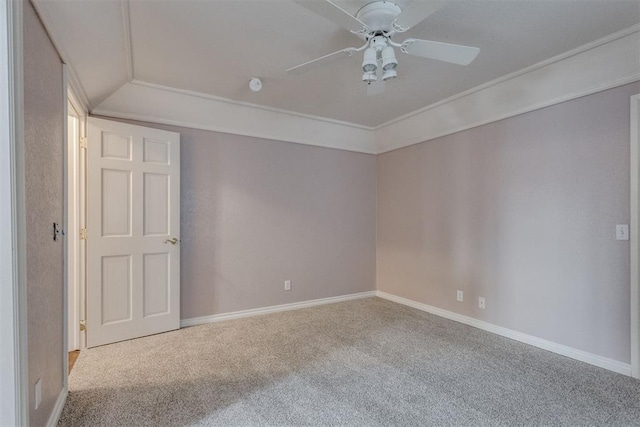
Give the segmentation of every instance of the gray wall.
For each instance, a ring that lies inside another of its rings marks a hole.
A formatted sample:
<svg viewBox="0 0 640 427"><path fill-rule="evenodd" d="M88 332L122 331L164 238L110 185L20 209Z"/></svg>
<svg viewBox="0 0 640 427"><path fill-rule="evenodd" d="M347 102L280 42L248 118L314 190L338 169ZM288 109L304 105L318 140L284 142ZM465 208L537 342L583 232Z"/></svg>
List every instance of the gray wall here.
<svg viewBox="0 0 640 427"><path fill-rule="evenodd" d="M629 224L629 96L640 92L640 84L634 83L378 156L378 212L377 277L379 290L486 321L501 326L627 363L630 359L629 242L615 240L615 224ZM477 296L486 296L486 310L477 309ZM465 292L465 302L455 302L458 288Z"/></svg>
<svg viewBox="0 0 640 427"><path fill-rule="evenodd" d="M149 123L126 121L130 123L178 132L181 136L181 313L183 319L375 290L376 158L372 155ZM283 291L283 280L292 280L292 291Z"/></svg>
<svg viewBox="0 0 640 427"><path fill-rule="evenodd" d="M64 102L62 64L30 3L24 1L24 80L25 146L27 257L28 373L30 425L44 425L50 416L63 385L63 243L52 241L52 223L63 221L63 114ZM39 410L35 410L34 384L39 377L42 381L42 402Z"/></svg>

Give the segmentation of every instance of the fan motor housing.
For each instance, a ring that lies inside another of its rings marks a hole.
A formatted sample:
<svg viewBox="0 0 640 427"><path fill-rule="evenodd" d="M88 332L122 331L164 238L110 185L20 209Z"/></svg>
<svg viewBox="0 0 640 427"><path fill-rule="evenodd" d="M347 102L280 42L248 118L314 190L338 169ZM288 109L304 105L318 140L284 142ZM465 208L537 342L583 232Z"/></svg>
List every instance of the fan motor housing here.
<svg viewBox="0 0 640 427"><path fill-rule="evenodd" d="M392 32L393 28L392 24L395 19L401 12L401 8L393 2L387 1L376 1L366 5L359 10L356 15L356 18L363 22L373 33L378 32Z"/></svg>

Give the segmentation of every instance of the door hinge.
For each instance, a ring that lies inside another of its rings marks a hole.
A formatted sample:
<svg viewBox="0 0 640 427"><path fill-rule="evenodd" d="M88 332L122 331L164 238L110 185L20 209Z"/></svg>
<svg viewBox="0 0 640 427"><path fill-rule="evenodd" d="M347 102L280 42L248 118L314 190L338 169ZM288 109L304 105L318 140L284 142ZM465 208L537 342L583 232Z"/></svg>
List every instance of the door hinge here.
<svg viewBox="0 0 640 427"><path fill-rule="evenodd" d="M88 328L86 326L86 322L85 320L81 320L80 323L80 331L84 331Z"/></svg>
<svg viewBox="0 0 640 427"><path fill-rule="evenodd" d="M80 138L80 148L85 149L87 149L88 140L86 136Z"/></svg>
<svg viewBox="0 0 640 427"><path fill-rule="evenodd" d="M80 230L80 240L87 240L87 231L86 227L82 227Z"/></svg>

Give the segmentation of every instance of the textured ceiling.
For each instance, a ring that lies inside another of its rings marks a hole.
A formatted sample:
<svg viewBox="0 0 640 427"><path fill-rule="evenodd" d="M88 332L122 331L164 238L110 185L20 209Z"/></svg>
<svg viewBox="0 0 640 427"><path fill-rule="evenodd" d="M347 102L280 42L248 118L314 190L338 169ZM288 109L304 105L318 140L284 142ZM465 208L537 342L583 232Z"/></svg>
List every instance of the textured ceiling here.
<svg viewBox="0 0 640 427"><path fill-rule="evenodd" d="M376 126L469 89L585 44L640 22L640 2L636 0L609 0L453 1L408 32L405 36L480 47L481 51L476 60L467 67L398 54L398 78L389 84L383 94L372 97L366 95L366 85L361 82L360 54L299 76L286 75L287 68L349 46L360 46L361 41L337 25L288 0L260 0L204 1L182 0L158 1L95 1L37 0L37 4L55 18L49 23L94 106L119 84L130 78L230 99L369 126ZM334 1L348 11L354 14L367 0ZM260 93L250 92L247 82L251 76L262 77L264 86ZM130 42L127 38L126 18L128 12L130 27ZM113 14L121 16L119 22L114 21ZM399 1L401 7L411 0ZM128 77L126 67L133 69ZM77 15L86 17L81 23Z"/></svg>

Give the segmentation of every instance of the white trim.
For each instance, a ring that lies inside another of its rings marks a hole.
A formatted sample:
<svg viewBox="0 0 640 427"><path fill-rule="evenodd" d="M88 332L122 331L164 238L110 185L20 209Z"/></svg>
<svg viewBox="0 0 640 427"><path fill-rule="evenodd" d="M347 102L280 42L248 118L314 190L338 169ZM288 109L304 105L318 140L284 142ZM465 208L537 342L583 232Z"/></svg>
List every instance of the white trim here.
<svg viewBox="0 0 640 427"><path fill-rule="evenodd" d="M69 146L68 141L68 127L67 123L68 109L67 92L68 88L67 67L64 63L62 66L62 79L61 83L63 90L63 113L60 119L63 125L63 158L63 203L62 230L68 230L69 222L69 211L68 207L69 193L69 184L67 172L69 168L68 155ZM69 308L68 301L69 279L68 269L69 239L64 234L62 237L63 255L63 317L62 324L63 334L62 357L63 389L66 389L68 384L68 344L69 340L68 329L68 318Z"/></svg>
<svg viewBox="0 0 640 427"><path fill-rule="evenodd" d="M369 126L230 99L194 91L179 89L136 79L131 40L128 0L121 0L126 73L130 81L96 105L91 104L66 52L62 48L59 38L46 23L55 24L42 1L33 2L38 13L46 18L43 22L63 61L69 65L69 82L86 109L97 115L145 121L304 144L375 154L382 153L465 130L632 82L640 80L640 59L637 52L640 47L640 23L530 66L419 109L376 126ZM171 104L160 109L156 104L159 91L170 93ZM130 85L142 86L156 91L128 91ZM138 106L132 111L130 103L134 103ZM194 102L193 98L200 98L201 102ZM147 98L139 99L142 93Z"/></svg>
<svg viewBox="0 0 640 427"><path fill-rule="evenodd" d="M640 25L636 25L484 84L375 127L367 126L238 101L202 93L174 88L136 79L124 85L95 108L91 113L110 117L138 120L213 131L306 144L373 154L379 154L553 105L640 80Z"/></svg>
<svg viewBox="0 0 640 427"><path fill-rule="evenodd" d="M63 410L68 394L68 389L66 385L65 385L59 394L54 407L46 424L46 427L54 427L57 425Z"/></svg>
<svg viewBox="0 0 640 427"><path fill-rule="evenodd" d="M80 162L81 150L79 144L80 143L82 122L86 116L86 112L80 110L71 86L67 86L66 98L67 109L66 120L67 132L70 125L69 118L73 116L75 124L72 134L66 137L67 154L65 156L67 163L65 174L67 181L65 187L68 191L67 200L65 204L67 211L67 219L65 227L66 234L65 241L67 245L66 253L68 257L66 262L67 280L67 295L68 307L66 325L68 336L68 346L67 351L77 350L81 348L81 334L79 328L81 317L80 299L82 282L81 277L82 247L79 235L82 214L81 205L81 185Z"/></svg>
<svg viewBox="0 0 640 427"><path fill-rule="evenodd" d="M77 315L78 324L86 318L84 309L86 292L85 287L85 249L85 241L79 240L79 228L86 226L85 209L85 190L86 186L85 177L85 160L86 150L82 150L76 145L75 171L77 206L75 221L69 220L70 224L76 223L75 233L68 228L68 240L76 238L77 250L76 269ZM67 99L77 116L78 121L77 138L86 137L86 124L88 113L87 107L80 102L71 85L67 89ZM79 331L77 336L78 340L78 348L82 349L86 348L85 332Z"/></svg>
<svg viewBox="0 0 640 427"><path fill-rule="evenodd" d="M78 224L80 228L86 228L87 222L87 192L86 194L87 182L86 166L87 164L87 150L79 150L78 157L78 193L79 197L78 202ZM79 291L79 322L86 321L86 287L87 283L86 278L86 270L87 240L79 240L79 258L78 262L79 268L79 281L78 285ZM80 119L79 132L79 137L83 137L87 138L87 126L88 116L86 110ZM80 332L80 348L81 350L86 348L86 330Z"/></svg>
<svg viewBox="0 0 640 427"><path fill-rule="evenodd" d="M376 130L411 117L472 94L492 87L547 66L564 60L581 53L611 42L626 36L640 31L640 23L622 30L555 56L539 62L535 64L485 83L432 104L401 116L374 127L374 130Z"/></svg>
<svg viewBox="0 0 640 427"><path fill-rule="evenodd" d="M181 328L235 319L258 316L262 315L294 310L316 306L372 297L376 297L376 291L365 292L305 301L301 302L286 304L233 312L187 319L182 319L180 323Z"/></svg>
<svg viewBox="0 0 640 427"><path fill-rule="evenodd" d="M638 73L619 80L611 81L595 87L585 90L578 91L562 96L551 99L519 109L510 110L500 114L493 115L487 114L488 118L472 122L460 124L459 126L451 126L446 130L419 137L413 137L396 143L386 144L383 141L388 135L379 138L376 131L376 141L377 149L376 154L381 154L431 140L460 132L516 116L562 103L634 82L640 81L640 73ZM440 117L433 119L442 122ZM450 109L447 114L452 114Z"/></svg>
<svg viewBox="0 0 640 427"><path fill-rule="evenodd" d="M90 110L91 106L89 99L86 94L84 89L75 71L67 62L63 63L68 66L68 82L69 86L73 91L75 95L74 102L74 106L78 107L79 105L81 111L87 112Z"/></svg>
<svg viewBox="0 0 640 427"><path fill-rule="evenodd" d="M398 121L393 121L375 130L376 147L379 154L455 133L553 105L640 80L640 26L637 25L541 63L427 107Z"/></svg>
<svg viewBox="0 0 640 427"><path fill-rule="evenodd" d="M564 356L606 369L628 376L631 374L631 366L628 364L573 348L499 326L483 321L446 310L380 291L376 291L378 297L411 307L451 320L461 323L533 346Z"/></svg>
<svg viewBox="0 0 640 427"><path fill-rule="evenodd" d="M69 79L67 82L69 85L67 89L67 95L68 101L73 107L79 118L86 117L88 111L87 106L82 103L79 98L76 94L74 87L70 84ZM68 65L64 64L67 68L68 71ZM69 77L69 75L66 76Z"/></svg>
<svg viewBox="0 0 640 427"><path fill-rule="evenodd" d="M80 336L79 329L79 273L80 269L79 242L79 232L80 228L79 221L79 166L79 129L80 117L69 100L66 126L68 130L66 141L67 151L66 155L67 165L65 170L67 195L65 206L67 213L65 229L65 237L67 258L65 263L67 275L67 301L68 305L66 325L68 336L68 343L67 352L79 349Z"/></svg>
<svg viewBox="0 0 640 427"><path fill-rule="evenodd" d="M247 136L366 153L375 155L374 133L370 130L325 120L321 121L316 119L274 110L217 100L212 97L196 93L136 81L124 85L93 110L91 114L111 117L138 120Z"/></svg>
<svg viewBox="0 0 640 427"><path fill-rule="evenodd" d="M16 390L19 390L18 360L15 349L20 347L15 342L18 319L14 295L18 285L14 247L15 208L14 146L11 123L12 119L11 79L12 69L11 64L12 46L8 43L11 39L10 12L7 1L0 4L0 196L0 284L0 342L4 344L0 348L0 396L0 425L12 425L17 424L19 409L16 397Z"/></svg>
<svg viewBox="0 0 640 427"><path fill-rule="evenodd" d="M630 104L630 173L630 188L631 192L630 215L630 264L631 268L630 275L631 335L631 375L636 378L640 378L640 286L639 282L640 274L640 187L640 94L631 97Z"/></svg>
<svg viewBox="0 0 640 427"><path fill-rule="evenodd" d="M12 123L14 127L13 132L14 149L15 203L15 214L14 245L17 255L17 285L19 289L14 294L15 305L18 309L16 331L16 355L18 362L17 372L20 377L20 390L16 390L20 413L19 418L23 420L17 424L29 425L29 419L28 350L27 352L28 333L27 300L26 225L27 212L26 208L25 143L24 114L24 102L23 91L24 87L23 54L23 9L22 2L8 2L13 12L14 57L12 58L14 74L13 79L13 97L14 115Z"/></svg>
<svg viewBox="0 0 640 427"><path fill-rule="evenodd" d="M625 375L631 375L631 366L628 364L556 343L466 316L397 296L381 291L371 291L360 293L267 307L181 320L181 328L194 326L198 325L275 313L364 298L378 297L411 307L451 320L461 323L552 352Z"/></svg>
<svg viewBox="0 0 640 427"><path fill-rule="evenodd" d="M370 131L375 129L374 127L314 115L296 112L279 108L230 99L200 92L176 88L138 79L134 79L129 83L138 85L171 92L188 96L197 97L230 105L247 107L282 114L334 124Z"/></svg>
<svg viewBox="0 0 640 427"><path fill-rule="evenodd" d="M3 397L0 403L0 425L29 425L28 401L27 356L26 280L25 199L24 162L23 57L23 2L4 2L0 7L0 79L0 222L0 340L0 393Z"/></svg>

